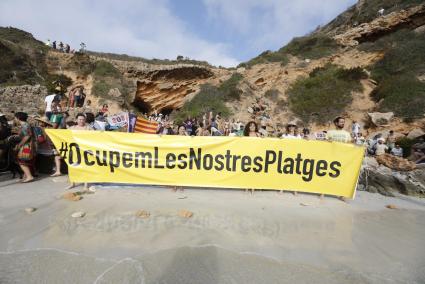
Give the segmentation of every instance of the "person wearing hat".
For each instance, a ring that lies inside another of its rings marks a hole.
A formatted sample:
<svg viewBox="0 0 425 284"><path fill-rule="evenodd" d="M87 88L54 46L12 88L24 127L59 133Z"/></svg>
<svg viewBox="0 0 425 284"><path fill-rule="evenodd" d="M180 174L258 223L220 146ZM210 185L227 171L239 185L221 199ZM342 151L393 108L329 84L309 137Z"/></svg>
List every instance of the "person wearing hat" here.
<svg viewBox="0 0 425 284"><path fill-rule="evenodd" d="M301 135L298 133L298 129L297 125L293 122L289 122L286 127L286 133L281 136L281 138L286 139L302 139ZM296 195L299 193L297 191L293 191L293 194ZM281 189L280 193L282 194L283 192Z"/></svg>
<svg viewBox="0 0 425 284"><path fill-rule="evenodd" d="M301 135L298 132L298 128L296 124L291 122L287 124L286 129L286 133L282 135L281 139L282 138L289 139L302 139Z"/></svg>
<svg viewBox="0 0 425 284"><path fill-rule="evenodd" d="M375 155L377 156L385 154L388 150L388 147L385 143L385 139L383 138L379 138L376 146L376 150Z"/></svg>

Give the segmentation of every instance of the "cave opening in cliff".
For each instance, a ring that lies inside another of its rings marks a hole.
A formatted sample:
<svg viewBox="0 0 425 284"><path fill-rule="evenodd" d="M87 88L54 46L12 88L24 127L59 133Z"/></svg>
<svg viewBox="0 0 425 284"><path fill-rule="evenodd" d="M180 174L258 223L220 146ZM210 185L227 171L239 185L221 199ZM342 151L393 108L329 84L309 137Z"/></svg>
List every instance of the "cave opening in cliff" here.
<svg viewBox="0 0 425 284"><path fill-rule="evenodd" d="M144 101L139 99L134 101L133 104L140 112L149 114L153 111L151 105L148 103Z"/></svg>
<svg viewBox="0 0 425 284"><path fill-rule="evenodd" d="M164 115L170 115L174 110L174 109L170 107L166 107L164 108L159 112L162 113Z"/></svg>

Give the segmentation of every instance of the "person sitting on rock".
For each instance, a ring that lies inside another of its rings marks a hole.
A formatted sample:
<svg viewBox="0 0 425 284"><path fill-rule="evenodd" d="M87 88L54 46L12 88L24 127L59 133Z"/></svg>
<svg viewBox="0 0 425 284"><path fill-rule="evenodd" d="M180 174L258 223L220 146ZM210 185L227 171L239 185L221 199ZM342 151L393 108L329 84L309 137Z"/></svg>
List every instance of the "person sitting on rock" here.
<svg viewBox="0 0 425 284"><path fill-rule="evenodd" d="M355 136L355 144L361 146L365 145L366 144L366 140L364 136L363 137L362 133L358 133L357 136L356 138Z"/></svg>
<svg viewBox="0 0 425 284"><path fill-rule="evenodd" d="M399 144L395 144L395 147L390 150L390 153L395 156L399 157L403 157L403 150L400 146Z"/></svg>
<svg viewBox="0 0 425 284"><path fill-rule="evenodd" d="M391 129L386 139L387 147L388 145L388 150L391 151L395 146L396 138L394 134L394 131L392 130Z"/></svg>
<svg viewBox="0 0 425 284"><path fill-rule="evenodd" d="M385 143L384 145L385 139L383 138L379 138L378 141L378 145L377 143L376 148L375 155L377 156L385 154L388 150L388 147Z"/></svg>

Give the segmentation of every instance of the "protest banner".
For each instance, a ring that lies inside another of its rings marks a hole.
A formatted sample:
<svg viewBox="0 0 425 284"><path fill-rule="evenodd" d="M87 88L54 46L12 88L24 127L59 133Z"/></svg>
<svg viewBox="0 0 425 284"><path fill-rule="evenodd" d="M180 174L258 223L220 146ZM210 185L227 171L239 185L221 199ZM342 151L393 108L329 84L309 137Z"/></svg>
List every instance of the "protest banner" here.
<svg viewBox="0 0 425 284"><path fill-rule="evenodd" d="M70 180L74 182L103 182L185 186L286 190L328 194L353 198L364 153L364 148L351 144L332 142L269 138L243 137L203 137L151 135L147 134L60 130L46 129L47 133L60 154L69 166Z"/></svg>
<svg viewBox="0 0 425 284"><path fill-rule="evenodd" d="M123 112L107 117L107 120L110 126L114 128L128 127L129 120L129 116L127 112Z"/></svg>

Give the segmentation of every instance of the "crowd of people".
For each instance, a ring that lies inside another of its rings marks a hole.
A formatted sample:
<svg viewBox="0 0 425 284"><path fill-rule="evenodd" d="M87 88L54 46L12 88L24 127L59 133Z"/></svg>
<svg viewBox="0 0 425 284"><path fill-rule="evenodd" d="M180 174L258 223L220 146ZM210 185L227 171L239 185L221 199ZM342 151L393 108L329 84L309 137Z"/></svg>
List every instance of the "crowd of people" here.
<svg viewBox="0 0 425 284"><path fill-rule="evenodd" d="M100 109L95 109L85 95L83 86L76 86L70 89L66 96L59 85L53 94L49 95L45 98L45 107L44 116L30 118L25 112L16 112L14 122L6 120L4 115L0 114L0 140L5 141L6 136L12 146L14 154L8 159L15 162L20 166L18 171L22 176L22 182L26 183L32 181L37 173L36 161L49 156L51 161L50 176L59 176L64 165L61 158L46 134L45 128L84 130L117 130L108 123L109 107L104 103ZM156 133L162 135L209 136L277 137L284 139L322 140L346 143L353 143L360 146L365 146L366 155L380 155L387 153L400 157L404 156L403 150L397 142L394 131L390 131L386 137L380 135L367 139L362 135L360 123L353 121L350 132L345 130L345 118L340 116L334 119L334 128L312 133L305 127L299 127L296 122L290 122L283 126L279 124L273 124L261 102L257 100L249 111L252 115L252 120L244 122L238 119L231 119L223 118L221 113L208 112L198 117L189 117L177 125L170 116L155 112L142 115L148 120L156 123L157 127ZM417 163L425 163L425 143L422 137L412 148L412 153L410 159ZM5 149L0 142L0 150Z"/></svg>
<svg viewBox="0 0 425 284"><path fill-rule="evenodd" d="M69 44L61 42L63 41L57 42L55 39L52 43L49 38L45 43L46 45L47 46L51 48L60 52L67 53L75 53L75 52L74 48L73 50ZM86 48L86 44L82 42L81 41L79 52L84 52Z"/></svg>

